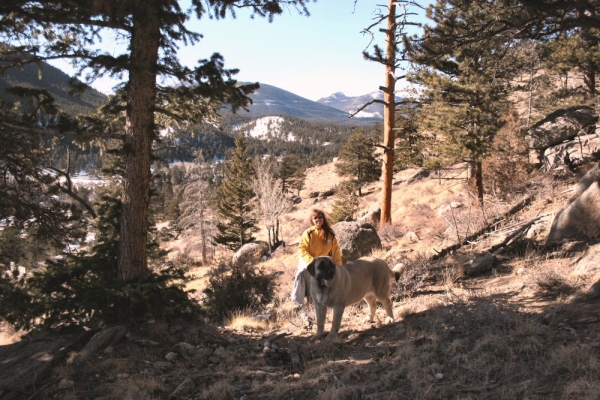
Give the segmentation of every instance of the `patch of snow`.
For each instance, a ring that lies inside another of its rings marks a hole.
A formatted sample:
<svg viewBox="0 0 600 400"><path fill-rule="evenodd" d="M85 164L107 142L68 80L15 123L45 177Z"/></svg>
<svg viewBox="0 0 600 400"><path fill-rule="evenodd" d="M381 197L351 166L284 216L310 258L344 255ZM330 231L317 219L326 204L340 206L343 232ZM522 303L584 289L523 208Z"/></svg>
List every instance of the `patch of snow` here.
<svg viewBox="0 0 600 400"><path fill-rule="evenodd" d="M356 113L355 118L382 118L382 116L380 113L376 112L367 112L363 110L357 114Z"/></svg>
<svg viewBox="0 0 600 400"><path fill-rule="evenodd" d="M256 138L263 139L267 139L269 133L275 137L280 137L282 132L281 131L281 127L284 121L284 118L276 116L265 116L257 119L249 123L235 128L235 130L244 131L250 136Z"/></svg>

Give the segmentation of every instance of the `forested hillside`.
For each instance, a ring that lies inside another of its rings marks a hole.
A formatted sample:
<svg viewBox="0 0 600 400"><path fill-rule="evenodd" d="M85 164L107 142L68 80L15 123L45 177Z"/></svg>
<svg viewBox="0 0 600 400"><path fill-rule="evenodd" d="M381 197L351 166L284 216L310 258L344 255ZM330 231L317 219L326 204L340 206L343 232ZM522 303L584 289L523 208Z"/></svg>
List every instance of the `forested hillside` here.
<svg viewBox="0 0 600 400"><path fill-rule="evenodd" d="M63 111L73 116L80 114L89 114L108 102L107 96L88 86L80 87L80 93L69 94L74 91L74 87L70 85L71 78L67 74L45 62L43 62L38 65L30 64L26 64L19 68L10 68L0 75L0 99L11 102L17 100L17 97L6 92L7 88L18 86L41 89L46 89L53 97L56 102ZM73 81L78 85L84 85L80 80ZM0 66L8 64L0 61Z"/></svg>
<svg viewBox="0 0 600 400"><path fill-rule="evenodd" d="M265 155L281 157L287 154L300 156L309 164L321 164L330 162L332 158L337 156L342 146L354 130L366 130L365 127L342 124L313 122L298 118L282 115L283 122L279 128L287 134L285 138L272 137L269 139L248 137L248 148L251 155L257 157ZM193 127L177 135L174 139L176 146L158 152L159 156L166 160L173 161L191 161L195 156L196 150L200 151L205 160L220 160L229 158L230 154L234 147L235 137L245 130L252 129L254 118L242 116L227 115L222 118L220 127L208 124Z"/></svg>

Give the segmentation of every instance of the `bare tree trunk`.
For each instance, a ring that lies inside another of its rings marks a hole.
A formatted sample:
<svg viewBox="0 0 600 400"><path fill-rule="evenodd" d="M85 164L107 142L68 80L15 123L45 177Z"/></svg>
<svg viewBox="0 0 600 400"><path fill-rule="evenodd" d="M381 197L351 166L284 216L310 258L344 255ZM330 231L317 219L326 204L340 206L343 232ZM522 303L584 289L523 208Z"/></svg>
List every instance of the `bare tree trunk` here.
<svg viewBox="0 0 600 400"><path fill-rule="evenodd" d="M120 240L118 254L118 279L123 282L135 280L147 272L147 253L146 249L148 232L149 193L151 176L150 168L151 158L151 148L154 136L154 114L156 91L156 73L155 68L158 56L160 32L158 18L152 4L142 0L136 0L132 26L133 30L130 44L131 52L131 64L129 68L129 82L127 87L128 105L126 112L126 122L124 142L124 179L122 199L122 212L120 224Z"/></svg>
<svg viewBox="0 0 600 400"><path fill-rule="evenodd" d="M204 211L202 210L200 214L201 234L201 248L202 264L205 265L207 264L207 231L205 219L204 215Z"/></svg>
<svg viewBox="0 0 600 400"><path fill-rule="evenodd" d="M395 81L396 35L396 0L388 0L388 17L386 35L386 56L384 98L384 136L383 143L384 149L382 171L382 190L381 207L380 228L391 221L391 202L393 171L395 134L394 130L395 124Z"/></svg>
<svg viewBox="0 0 600 400"><path fill-rule="evenodd" d="M483 180L482 161L479 160L475 162L475 177L477 192L477 197L480 205L483 206L484 195Z"/></svg>

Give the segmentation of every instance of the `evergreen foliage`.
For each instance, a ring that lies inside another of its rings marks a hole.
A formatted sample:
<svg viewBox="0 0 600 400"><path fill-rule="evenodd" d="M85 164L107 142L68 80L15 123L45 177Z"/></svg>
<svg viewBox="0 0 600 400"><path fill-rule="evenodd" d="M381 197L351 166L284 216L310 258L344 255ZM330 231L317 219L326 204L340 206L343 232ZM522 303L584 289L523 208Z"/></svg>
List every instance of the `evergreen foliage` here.
<svg viewBox="0 0 600 400"><path fill-rule="evenodd" d="M277 282L274 275L268 275L251 265L232 265L224 263L211 269L208 274L208 284L204 292L204 304L206 313L215 317L226 317L237 311L248 310L258 310L268 304L274 299L277 287Z"/></svg>
<svg viewBox="0 0 600 400"><path fill-rule="evenodd" d="M355 183L351 181L347 181L340 184L334 201L332 207L331 218L333 223L349 220L354 220L359 206L359 200L356 191Z"/></svg>
<svg viewBox="0 0 600 400"><path fill-rule="evenodd" d="M306 166L301 161L299 157L293 154L288 154L284 156L279 165L279 169L277 177L281 182L281 187L282 193L296 191L297 195L305 187L306 173Z"/></svg>
<svg viewBox="0 0 600 400"><path fill-rule="evenodd" d="M5 307L1 316L18 328L29 329L33 327L43 327L51 329L61 329L76 326L96 328L112 324L132 325L151 319L167 319L194 316L199 310L197 304L189 298L189 292L185 291L184 285L189 279L184 268L170 267L147 273L138 280L126 283L120 282L117 277L118 221L121 208L114 189L102 195L97 207L98 221L96 242L91 248L75 254L67 253L58 258L46 261L47 267L34 272L31 277L21 281L6 297L15 302ZM159 266L165 254L157 244L152 234L147 247L151 263Z"/></svg>
<svg viewBox="0 0 600 400"><path fill-rule="evenodd" d="M435 6L428 10L428 15L435 23L434 27L426 26L424 35L418 44L410 48L409 55L421 67L412 77L413 81L425 86L426 105L423 110L423 127L435 134L440 141L438 162L442 164L461 161L467 162L473 172L472 177L478 200L483 203L483 188L482 163L490 154L494 136L503 125L502 117L508 110L507 96L510 88L510 80L519 71L516 57L512 57L510 44L505 36L499 35L475 42L457 43L457 38L461 38L488 17L489 5L485 7L466 1L449 1L439 0Z"/></svg>
<svg viewBox="0 0 600 400"><path fill-rule="evenodd" d="M394 165L396 170L400 170L412 167L422 167L425 159L424 148L428 147L427 139L419 128L419 119L421 116L421 110L413 105L411 106L401 105L398 111L396 121L396 131L395 160Z"/></svg>
<svg viewBox="0 0 600 400"><path fill-rule="evenodd" d="M0 47L0 59L3 70L57 58L71 59L91 79L105 74L127 78L104 108L114 119L86 118L86 132L102 136L108 132L119 135L123 142L123 183L118 254L118 277L123 282L134 281L146 274L148 265L146 244L149 232L149 217L152 151L158 130L173 124L185 126L218 120L222 107L227 105L233 112L246 108L250 101L248 94L257 89L258 84L239 84L233 77L239 70L225 68L223 57L217 53L200 61L193 69L182 65L176 55L180 44L192 45L200 41L201 35L188 29L186 22L191 18L224 18L228 15L235 16L235 11L239 6L249 8L255 16L271 18L282 13L284 4L294 7L302 14L308 14L305 0L270 0L193 2L185 11L179 1L164 0L131 3L108 0L103 2L75 2L59 0L50 4L38 1L5 3L0 9L0 40L8 44ZM97 50L96 45L106 31L116 34L125 45L122 53ZM172 82L170 86L162 85L166 81Z"/></svg>
<svg viewBox="0 0 600 400"><path fill-rule="evenodd" d="M335 166L336 172L339 176L349 176L358 192L359 196L361 195L361 188L367 183L377 181L381 175L381 165L375 156L375 148L373 145L373 140L361 131L357 130L350 137L340 152L338 161Z"/></svg>
<svg viewBox="0 0 600 400"><path fill-rule="evenodd" d="M214 242L235 251L245 244L254 241L253 233L258 231L255 213L255 194L251 186L251 182L254 175L254 168L246 144L246 138L241 134L236 140L236 147L233 152L231 161L225 165L225 174L223 182L217 190L216 207L220 220L217 224L218 232L215 237Z"/></svg>

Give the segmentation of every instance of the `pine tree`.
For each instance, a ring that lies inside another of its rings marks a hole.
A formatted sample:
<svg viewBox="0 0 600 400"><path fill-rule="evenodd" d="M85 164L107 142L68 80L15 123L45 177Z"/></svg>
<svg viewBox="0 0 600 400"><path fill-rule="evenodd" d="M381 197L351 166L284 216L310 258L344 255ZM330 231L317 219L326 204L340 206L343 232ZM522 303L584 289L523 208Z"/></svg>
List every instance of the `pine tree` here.
<svg viewBox="0 0 600 400"><path fill-rule="evenodd" d="M356 190L355 185L351 182L343 182L339 186L332 208L331 218L333 223L354 219L359 207L359 199L355 192Z"/></svg>
<svg viewBox="0 0 600 400"><path fill-rule="evenodd" d="M600 30L592 28L579 28L564 32L545 46L547 54L545 58L545 64L548 69L556 71L564 75L573 69L577 69L582 73L584 78L585 94L588 100L592 99L596 96L597 74L600 69Z"/></svg>
<svg viewBox="0 0 600 400"><path fill-rule="evenodd" d="M413 106L401 106L398 111L396 120L397 138L395 148L395 166L396 170L400 170L412 167L422 167L424 161L423 146L425 139L420 133L418 120L421 116L420 108Z"/></svg>
<svg viewBox="0 0 600 400"><path fill-rule="evenodd" d="M340 152L338 161L335 166L336 172L339 176L349 176L358 192L359 196L362 195L361 188L367 183L377 181L381 175L381 164L375 157L375 147L372 145L373 141L368 138L363 132L356 130L350 137L345 145Z"/></svg>
<svg viewBox="0 0 600 400"><path fill-rule="evenodd" d="M225 165L225 174L223 182L217 190L216 207L220 220L217 224L217 232L214 242L235 251L245 244L254 241L253 233L257 231L257 222L255 214L255 194L251 186L251 182L254 175L254 170L246 144L246 139L242 134L236 140L236 147L233 152L231 161Z"/></svg>
<svg viewBox="0 0 600 400"><path fill-rule="evenodd" d="M475 42L457 42L457 38L463 37L487 18L488 9L468 1L452 1L440 0L428 14L436 23L435 27L425 26L425 32L417 45L410 48L409 55L420 67L412 79L427 88L424 93L427 104L423 113L423 125L441 139L439 160L445 158L447 162L463 161L468 163L471 183L474 187L478 201L483 204L483 180L482 161L490 155L494 137L503 124L502 116L508 112L508 96L511 78L519 71L518 58L512 56L510 43L505 36L499 35Z"/></svg>
<svg viewBox="0 0 600 400"><path fill-rule="evenodd" d="M239 71L225 69L223 57L216 53L193 68L182 65L177 55L180 44L196 44L200 39L202 34L190 31L186 23L193 16L199 18L225 18L228 14L234 17L238 7L247 7L256 15L270 19L283 12L283 7L287 5L297 8L301 14L308 14L306 7L307 0L239 0L193 1L189 7L175 0L133 1L126 2L115 0L79 2L58 0L50 3L37 1L15 2L4 2L0 10L0 41L8 45L1 45L2 70L51 59L63 58L75 61L80 70L89 74L90 80L103 75L126 76L126 81L104 109L114 117L110 120L87 119L83 128L73 124L64 128L117 138L122 141L124 151L122 206L118 263L118 275L122 282L136 281L148 272L148 264L146 244L149 233L149 215L152 149L159 129L173 122L185 124L217 120L223 104L230 106L233 111L247 106L250 101L248 94L257 88L258 84L240 85L232 77ZM97 43L105 33L117 35L125 44L123 54L97 50ZM172 86L165 86L157 82L176 81Z"/></svg>
<svg viewBox="0 0 600 400"><path fill-rule="evenodd" d="M299 195L300 190L304 189L306 176L306 167L303 165L298 156L289 153L288 155L284 156L279 166L279 171L277 175L281 182L282 190L284 193L295 189Z"/></svg>
<svg viewBox="0 0 600 400"><path fill-rule="evenodd" d="M356 113L373 103L381 102L384 106L383 127L383 143L379 145L383 148L382 173L382 189L380 227L391 222L391 191L394 168L394 158L396 111L396 85L399 80L405 79L406 75L399 74L397 70L407 61L406 54L406 48L403 44L406 34L406 28L410 26L420 26L419 22L410 21L416 14L413 9L423 9L417 2L410 0L388 0L387 6L377 6L373 24L363 31L373 36L375 28L385 34L385 50L375 45L372 54L365 51L363 55L365 59L377 62L384 66L385 72L385 84L379 88L383 91L383 101L373 100L362 106ZM385 28L381 26L385 24Z"/></svg>

